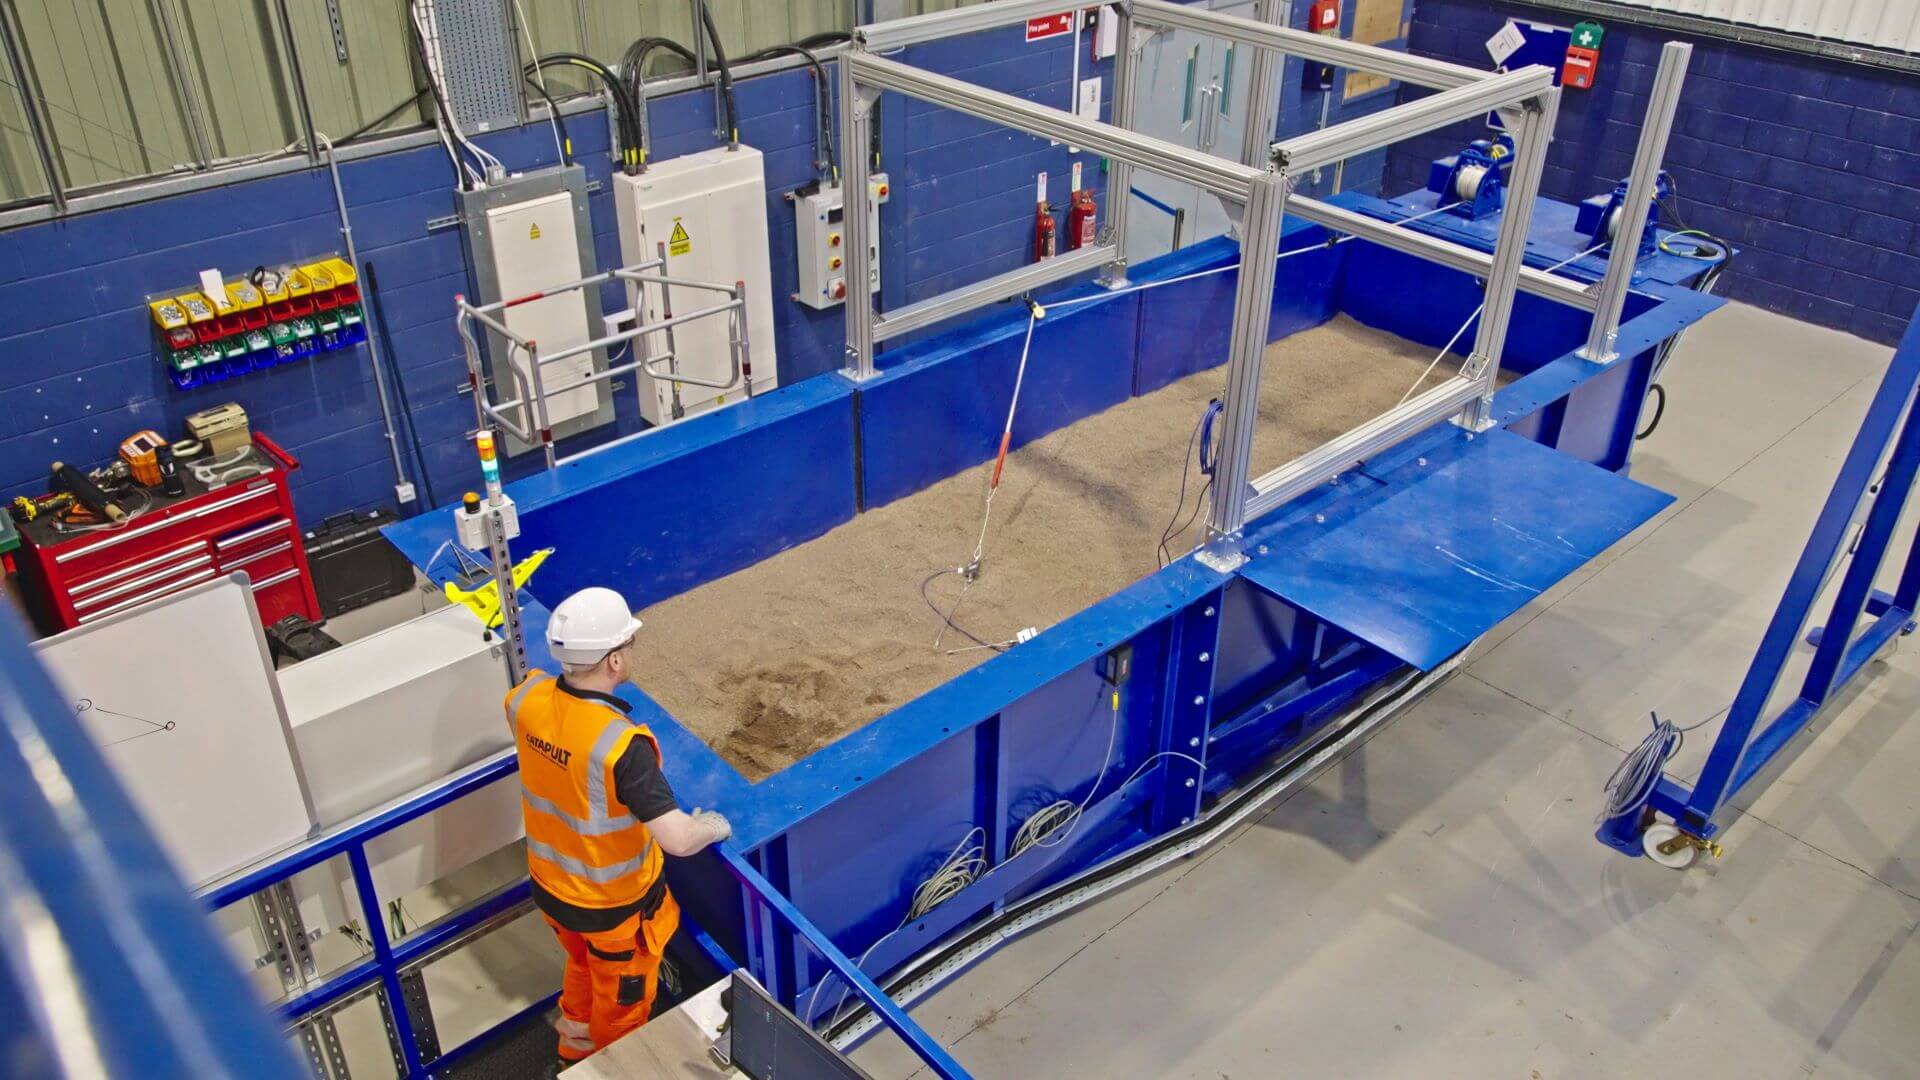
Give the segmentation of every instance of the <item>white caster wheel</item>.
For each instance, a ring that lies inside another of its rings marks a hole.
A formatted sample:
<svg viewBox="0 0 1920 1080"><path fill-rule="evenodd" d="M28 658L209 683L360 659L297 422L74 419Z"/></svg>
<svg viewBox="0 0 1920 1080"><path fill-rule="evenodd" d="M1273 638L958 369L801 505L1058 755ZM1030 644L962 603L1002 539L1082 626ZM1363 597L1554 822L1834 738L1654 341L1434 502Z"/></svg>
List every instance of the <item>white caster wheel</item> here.
<svg viewBox="0 0 1920 1080"><path fill-rule="evenodd" d="M1658 822L1647 827L1642 837L1643 851L1655 862L1670 869L1685 870L1696 860L1699 850L1690 838L1681 833L1673 824Z"/></svg>

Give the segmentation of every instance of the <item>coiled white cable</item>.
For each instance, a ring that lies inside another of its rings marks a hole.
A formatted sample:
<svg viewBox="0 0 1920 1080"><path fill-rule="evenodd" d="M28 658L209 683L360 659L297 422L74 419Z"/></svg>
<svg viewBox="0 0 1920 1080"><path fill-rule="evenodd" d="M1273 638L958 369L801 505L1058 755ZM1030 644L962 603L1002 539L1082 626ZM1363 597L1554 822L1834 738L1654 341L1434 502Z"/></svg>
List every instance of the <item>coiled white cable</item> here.
<svg viewBox="0 0 1920 1080"><path fill-rule="evenodd" d="M1595 816L1596 823L1603 823L1631 812L1644 805L1651 796L1666 764L1684 743L1684 733L1669 722L1660 720L1656 712L1650 712L1652 731L1640 744L1627 754L1608 779L1604 787L1605 799L1602 810Z"/></svg>
<svg viewBox="0 0 1920 1080"><path fill-rule="evenodd" d="M1610 776L1604 787L1605 803L1594 821L1602 823L1631 812L1645 805L1654 791L1667 763L1684 746L1685 733L1698 729L1725 714L1730 707L1724 708L1690 726L1680 727L1659 718L1657 712L1649 711L1653 731L1628 754Z"/></svg>
<svg viewBox="0 0 1920 1080"><path fill-rule="evenodd" d="M1116 688L1111 695L1112 708L1109 739L1100 769L1086 795L1078 804L1066 799L1061 799L1042 807L1027 818L1016 832L1009 850L1009 860L1034 847L1053 847L1065 842L1077 826L1084 811L1101 788L1111 764L1117 740L1120 716L1120 694Z"/></svg>

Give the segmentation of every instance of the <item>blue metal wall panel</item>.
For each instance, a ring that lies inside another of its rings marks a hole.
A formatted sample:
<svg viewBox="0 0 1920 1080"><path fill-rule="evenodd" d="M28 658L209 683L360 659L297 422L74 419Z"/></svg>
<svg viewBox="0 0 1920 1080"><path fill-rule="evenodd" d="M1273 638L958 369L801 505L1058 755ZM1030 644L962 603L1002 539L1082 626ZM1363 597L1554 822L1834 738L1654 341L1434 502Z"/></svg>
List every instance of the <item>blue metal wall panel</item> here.
<svg viewBox="0 0 1920 1080"><path fill-rule="evenodd" d="M1342 269L1338 292L1339 309L1362 323L1437 349L1453 339L1483 299L1481 281L1468 274L1422 260L1412 255L1366 243L1351 243ZM1516 296L1501 367L1516 373L1527 373L1583 344L1591 320L1587 313L1525 292ZM1457 339L1453 350L1463 358L1474 344L1473 327ZM1630 295L1626 316L1630 317L1650 302Z"/></svg>
<svg viewBox="0 0 1920 1080"><path fill-rule="evenodd" d="M1238 272L1228 271L1141 293L1141 322L1133 392L1143 395L1192 374L1224 364L1227 360ZM1285 257L1276 265L1276 290L1270 313L1269 341L1327 322L1336 313L1334 288L1347 244L1333 249ZM1134 274L1135 281L1163 281L1228 265L1238 260L1238 243L1220 236L1151 261ZM1296 218L1287 220L1279 248L1284 254L1325 244L1326 231Z"/></svg>
<svg viewBox="0 0 1920 1080"><path fill-rule="evenodd" d="M552 546L557 551L528 586L535 596L552 603L588 585L616 588L637 608L652 604L823 534L853 516L853 407L850 387L838 377L806 381L694 419L616 449L511 483L509 490L518 504L522 535L514 544L519 553ZM436 513L390 526L387 534L419 565L424 565L452 531L451 516Z"/></svg>

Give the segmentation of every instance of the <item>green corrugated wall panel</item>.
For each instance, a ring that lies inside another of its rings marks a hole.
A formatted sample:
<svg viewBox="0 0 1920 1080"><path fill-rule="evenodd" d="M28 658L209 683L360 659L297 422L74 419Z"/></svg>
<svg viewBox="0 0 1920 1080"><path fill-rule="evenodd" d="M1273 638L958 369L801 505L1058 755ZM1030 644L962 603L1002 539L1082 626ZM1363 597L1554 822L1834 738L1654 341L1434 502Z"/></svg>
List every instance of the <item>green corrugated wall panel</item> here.
<svg viewBox="0 0 1920 1080"><path fill-rule="evenodd" d="M31 76L47 103L62 184L71 190L196 167L198 155L171 67L160 11L171 13L187 63L182 81L200 109L213 161L274 154L300 137L297 111L274 0L15 0ZM348 57L337 52L326 0L293 0L287 5L317 131L340 139L412 95L417 87L404 0L337 0ZM692 48L697 38L688 0L520 0L534 43L542 53L582 51L612 65L639 36L664 36ZM714 19L731 56L824 31L848 28L852 5L848 0L713 0ZM0 85L0 204L39 194L46 190L15 91ZM584 72L560 67L546 73L556 95L598 88ZM422 123L430 110L403 113L384 130L400 130ZM681 67L675 58L656 53L649 70L672 73ZM953 6L952 0L921 0L926 11Z"/></svg>

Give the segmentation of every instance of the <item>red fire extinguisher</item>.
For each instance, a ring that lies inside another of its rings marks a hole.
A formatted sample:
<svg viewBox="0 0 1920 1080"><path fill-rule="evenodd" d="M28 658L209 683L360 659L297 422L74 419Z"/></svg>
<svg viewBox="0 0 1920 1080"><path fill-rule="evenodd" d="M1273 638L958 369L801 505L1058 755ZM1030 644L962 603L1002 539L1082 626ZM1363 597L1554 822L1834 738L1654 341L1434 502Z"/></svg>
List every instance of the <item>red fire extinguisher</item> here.
<svg viewBox="0 0 1920 1080"><path fill-rule="evenodd" d="M1052 257L1057 253L1056 226L1050 203L1043 201L1037 203L1034 233L1034 257L1036 261Z"/></svg>
<svg viewBox="0 0 1920 1080"><path fill-rule="evenodd" d="M1081 189L1073 192L1069 218L1068 241L1070 249L1078 249L1096 244L1097 220L1097 206L1090 190Z"/></svg>

